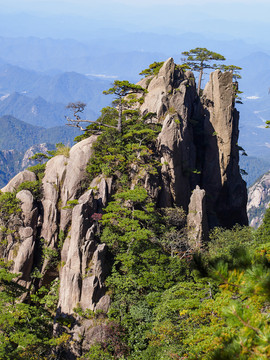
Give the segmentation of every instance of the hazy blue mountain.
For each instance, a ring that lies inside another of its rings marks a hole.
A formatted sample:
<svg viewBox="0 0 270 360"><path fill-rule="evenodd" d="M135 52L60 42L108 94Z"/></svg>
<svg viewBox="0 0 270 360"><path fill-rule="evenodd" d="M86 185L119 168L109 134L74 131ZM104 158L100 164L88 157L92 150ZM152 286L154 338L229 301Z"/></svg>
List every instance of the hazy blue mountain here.
<svg viewBox="0 0 270 360"><path fill-rule="evenodd" d="M250 156L240 156L240 160L239 164L241 169L245 170L247 173L247 175L242 175L242 177L246 182L247 183L247 187L249 187L259 179L262 175L270 170L270 160L267 160Z"/></svg>
<svg viewBox="0 0 270 360"><path fill-rule="evenodd" d="M0 37L1 58L7 63L38 71L46 71L52 69L57 69L63 71L73 71L84 73L103 74L109 76L114 75L122 77L128 73L129 65L130 61L139 61L140 68L148 66L155 56L165 59L170 56L174 56L176 61L181 60L181 52L198 46L205 47L221 53L226 57L232 59L237 59L256 51L263 51L263 47L256 45L249 44L242 40L237 39L229 40L214 39L210 37L204 36L200 33L186 33L170 35L145 32L113 31L112 29L94 30L86 43L82 43L71 39L57 40L49 38L41 39L33 37L15 38L8 38ZM137 75L137 69L135 74L130 70L130 76ZM144 63L141 62L144 57Z"/></svg>
<svg viewBox="0 0 270 360"><path fill-rule="evenodd" d="M67 113L67 111L64 104L49 103L41 97L33 98L17 93L12 93L14 94L3 96L0 100L0 116L7 115L11 115L21 120L33 125L40 126L47 128L57 126L63 126L65 123L65 119L64 117Z"/></svg>
<svg viewBox="0 0 270 360"><path fill-rule="evenodd" d="M68 114L65 108L69 102L80 101L87 103L85 115L88 119L92 120L96 119L102 107L106 106L111 102L111 97L103 95L103 91L111 86L111 81L91 76L87 76L73 72L51 72L43 73L24 69L20 67L6 64L0 67L0 115L11 115L34 125L49 127L64 124L64 116Z"/></svg>
<svg viewBox="0 0 270 360"><path fill-rule="evenodd" d="M0 150L15 150L19 152L25 151L33 145L38 144L44 143L55 144L61 142L72 145L74 137L80 133L78 129L73 128L65 126L60 126L47 129L40 127L34 126L10 116L4 116L0 118Z"/></svg>
<svg viewBox="0 0 270 360"><path fill-rule="evenodd" d="M28 90L33 84L40 81L42 76L36 72L32 70L28 70L15 65L5 64L0 65L0 92L4 94L8 92L18 91L19 92L24 92ZM48 76L47 79L48 81Z"/></svg>
<svg viewBox="0 0 270 360"><path fill-rule="evenodd" d="M21 160L23 156L23 154L15 150L0 150L0 189L7 184L11 177L16 175L19 172L21 168L20 169Z"/></svg>
<svg viewBox="0 0 270 360"><path fill-rule="evenodd" d="M262 51L254 52L244 57L238 61L238 66L240 66L244 69L240 72L242 73L242 78L239 82L241 89L245 92L246 96L250 96L254 95L259 96L263 96L268 95L268 91L270 87L270 71L269 73L270 65L270 55Z"/></svg>
<svg viewBox="0 0 270 360"><path fill-rule="evenodd" d="M270 109L266 98L264 103L257 103L257 100L244 99L243 104L238 107L240 111L240 126L239 143L246 151L248 155L260 158L269 159L270 155L270 130L265 128L265 122L270 116Z"/></svg>
<svg viewBox="0 0 270 360"><path fill-rule="evenodd" d="M265 121L270 119L270 97L269 93L270 83L270 56L264 52L256 52L239 60L237 64L243 68L241 72L242 78L239 82L239 89L244 92L241 96L243 100L243 105L239 105L238 108L240 112L240 135L239 144L246 150L249 155L261 158L268 159L270 155L270 133L269 129L265 129Z"/></svg>
<svg viewBox="0 0 270 360"><path fill-rule="evenodd" d="M89 108L94 109L97 113L103 107L108 104L109 100L103 95L103 91L110 87L110 82L102 79L90 77L74 72L65 72L51 77L46 84L46 77L33 86L30 91L31 95L37 94L43 97L50 102L58 102L66 104L71 101L81 101L87 103Z"/></svg>
<svg viewBox="0 0 270 360"><path fill-rule="evenodd" d="M0 93L4 94L12 92L18 92L26 94L33 97L41 96L46 100L52 102L60 102L65 103L69 101L73 101L78 98L84 101L91 101L91 97L100 97L102 93L110 84L111 80L102 79L92 76L87 76L74 72L63 72L55 71L43 73L8 64L0 65Z"/></svg>

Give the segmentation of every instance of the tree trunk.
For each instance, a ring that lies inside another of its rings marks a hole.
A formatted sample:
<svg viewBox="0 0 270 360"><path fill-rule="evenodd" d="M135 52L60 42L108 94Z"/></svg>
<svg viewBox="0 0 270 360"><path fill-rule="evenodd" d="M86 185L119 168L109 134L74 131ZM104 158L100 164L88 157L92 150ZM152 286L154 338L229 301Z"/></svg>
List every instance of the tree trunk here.
<svg viewBox="0 0 270 360"><path fill-rule="evenodd" d="M202 81L203 69L201 68L199 76L198 85L197 93L199 97L200 96L201 82Z"/></svg>
<svg viewBox="0 0 270 360"><path fill-rule="evenodd" d="M119 102L119 115L118 119L117 130L120 132L118 133L122 133L122 98L120 95Z"/></svg>

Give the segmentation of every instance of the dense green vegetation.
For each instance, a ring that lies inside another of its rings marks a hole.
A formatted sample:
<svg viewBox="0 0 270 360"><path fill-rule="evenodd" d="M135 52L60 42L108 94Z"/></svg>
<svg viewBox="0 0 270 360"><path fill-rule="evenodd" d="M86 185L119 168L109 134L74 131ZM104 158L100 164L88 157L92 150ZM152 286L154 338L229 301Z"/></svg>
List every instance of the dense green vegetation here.
<svg viewBox="0 0 270 360"><path fill-rule="evenodd" d="M205 248L183 257L184 252L170 253L164 244L164 238L182 229L183 223L182 216L175 216L175 211L167 213L157 211L143 188L138 187L133 190L120 191L108 205L100 223L102 227L101 241L106 242L114 258L114 264L110 275L107 279L108 291L113 301L106 322L111 334L104 342L94 345L82 359L150 359L229 359L233 358L246 359L268 359L270 355L269 339L270 335L269 321L270 281L270 213L268 209L262 227L255 231L247 227L236 227L232 230L216 229L212 232L210 241ZM50 289L43 289L21 304L19 297L30 292L13 282L15 275L9 273L6 263L1 262L0 281L1 290L0 301L1 312L0 321L0 359L61 359L61 349L67 345L69 336L65 333L58 339L53 338L52 327L57 301L57 290L54 283Z"/></svg>
<svg viewBox="0 0 270 360"><path fill-rule="evenodd" d="M151 174L155 174L160 164L154 154L153 148L154 146L154 140L160 130L160 124L147 124L139 118L138 114L136 112L131 114L131 118L126 120L123 124L122 131L122 135L115 129L109 129L101 134L96 143L94 144L95 156L91 158L87 170L91 179L100 174L104 174L106 176L113 176L120 182L127 186L129 181L131 180L130 176L132 172L132 167L137 169L133 174L139 174L137 170L146 171ZM144 176L142 172L140 176Z"/></svg>
<svg viewBox="0 0 270 360"><path fill-rule="evenodd" d="M267 212L263 226L256 232L247 227L236 227L232 230L216 229L212 232L211 240L204 249L187 257L168 253L162 245L162 233L166 227L167 235L177 229L167 217L166 221L161 213L157 214L144 189L138 188L117 194L114 201L109 204L101 222L104 227L102 239L110 248L115 260L111 275L106 279L113 301L108 315L109 321L119 324L122 331L122 352L104 342L87 359L107 358L112 359L211 359L266 359L270 356L269 302L270 265L269 228L270 211Z"/></svg>
<svg viewBox="0 0 270 360"><path fill-rule="evenodd" d="M0 262L0 326L0 359L11 360L27 359L36 360L59 359L61 352L60 348L63 348L69 337L65 332L58 337L53 337L53 325L55 321L55 312L58 297L57 293L58 289L58 283L52 283L50 290L43 287L34 295L31 295L29 290L20 285L16 281L17 274L13 274L8 271L8 264L1 259ZM23 302L20 300L24 298Z"/></svg>

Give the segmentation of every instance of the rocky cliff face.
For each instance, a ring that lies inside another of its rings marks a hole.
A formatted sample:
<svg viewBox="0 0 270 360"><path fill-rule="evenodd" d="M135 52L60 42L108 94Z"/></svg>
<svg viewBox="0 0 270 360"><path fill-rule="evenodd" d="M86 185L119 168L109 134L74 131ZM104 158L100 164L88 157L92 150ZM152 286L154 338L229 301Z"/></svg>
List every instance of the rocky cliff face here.
<svg viewBox="0 0 270 360"><path fill-rule="evenodd" d="M270 199L270 172L268 172L265 174L255 182L255 184L250 187L248 193L248 200L247 209L250 226L252 226L256 228L260 226L262 223L265 211L269 207Z"/></svg>
<svg viewBox="0 0 270 360"><path fill-rule="evenodd" d="M247 201L246 187L244 182L241 177L239 170L239 153L237 144L238 136L239 113L234 107L234 91L231 72L222 73L218 69L210 75L210 79L205 88L203 94L204 122L204 155L202 171L202 187L206 190L209 215L211 225L216 223L217 219L219 224L226 227L230 227L236 222L242 224L247 224L247 219L245 205Z"/></svg>
<svg viewBox="0 0 270 360"><path fill-rule="evenodd" d="M210 79L205 88L201 101L196 94L196 88L193 74L189 71L184 73L175 66L172 57L166 61L156 77L143 79L139 84L149 91L141 108L141 112L156 112L158 121L162 122L163 126L158 138L158 149L161 155L162 169L162 188L159 200L160 206L169 206L175 204L187 210L192 190L197 186L206 190L207 215L210 227L217 225L231 227L234 223L247 224L246 206L247 198L246 186L239 173L239 156L237 143L238 133L239 114L234 105L234 90L231 72L223 73L218 70L211 74Z"/></svg>
<svg viewBox="0 0 270 360"><path fill-rule="evenodd" d="M201 242L206 240L209 227L214 225L231 226L236 223L247 224L246 207L246 187L239 173L237 141L238 135L238 113L234 107L234 94L231 74L217 71L212 74L203 94L202 101L198 98L193 74L177 68L171 57L164 64L157 76L145 78L139 84L149 90L140 109L142 114L151 112L156 114L154 121L162 123L162 129L156 140L156 153L163 167L152 181L149 174L144 174L144 185L154 199L159 207L182 206L188 213L189 239L199 246ZM93 180L89 191L87 187L86 166L93 153L93 145L98 137L91 136L72 147L68 156L58 155L48 161L42 183L42 198L38 202L28 190L22 190L16 196L21 202L22 213L10 222L14 231L8 238L8 244L4 255L14 262L13 269L16 273L21 273L20 280L28 287L31 283L31 271L40 264L42 279L37 286L51 282L55 277L60 279L58 315L74 315L73 309L79 306L83 309L108 311L110 299L106 292L104 281L111 265L106 245L99 243L96 236L99 227L95 217L107 203L114 190L113 179L101 175ZM21 182L36 180L34 173L25 171L13 179L2 191L15 191ZM83 323L72 330L75 338L82 334L89 325ZM61 261L54 262L57 256ZM39 254L42 247L43 255Z"/></svg>

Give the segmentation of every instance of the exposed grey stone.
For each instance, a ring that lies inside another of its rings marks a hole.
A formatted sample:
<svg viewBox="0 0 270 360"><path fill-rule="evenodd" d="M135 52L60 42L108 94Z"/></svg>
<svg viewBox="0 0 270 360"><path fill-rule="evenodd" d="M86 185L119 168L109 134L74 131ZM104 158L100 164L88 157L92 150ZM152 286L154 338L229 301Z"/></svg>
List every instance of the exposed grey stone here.
<svg viewBox="0 0 270 360"><path fill-rule="evenodd" d="M56 156L47 162L45 174L42 182L43 186L43 198L42 202L44 210L43 223L41 235L48 244L55 244L57 241L59 222L60 224L60 229L65 231L68 224L71 222L72 210L62 208L67 205L67 201L73 200L82 192L81 188L83 187L86 180L86 165L93 152L92 147L93 144L96 140L97 136L92 136L78 143L71 148L68 157L61 155Z"/></svg>
<svg viewBox="0 0 270 360"><path fill-rule="evenodd" d="M205 190L201 189L198 185L195 190L193 190L190 200L189 206L188 208L187 223L188 237L190 246L195 249L199 250L204 242L208 237L208 226L206 208L205 194Z"/></svg>
<svg viewBox="0 0 270 360"><path fill-rule="evenodd" d="M3 192L12 192L16 190L23 182L30 181L36 181L36 175L32 172L28 170L24 170L16 175L13 179L11 179L7 185L0 190Z"/></svg>
<svg viewBox="0 0 270 360"><path fill-rule="evenodd" d="M89 160L93 153L93 144L96 142L97 136L93 135L92 136L79 142L71 148L69 153L69 157L66 161L66 174L69 174L63 180L61 188L61 199L62 207L66 206L68 201L78 198L86 188L87 178L86 167ZM60 219L60 228L64 231L71 219L71 212L62 209Z"/></svg>
<svg viewBox="0 0 270 360"><path fill-rule="evenodd" d="M18 246L19 245L18 253L14 260L14 264L13 271L15 273L21 273L20 280L30 281L29 280L29 276L32 269L33 262L34 256L34 248L35 244L33 234L33 229L29 227L25 227L27 228L21 228L19 233L22 241L23 242L17 245ZM14 257L14 252L13 255Z"/></svg>
<svg viewBox="0 0 270 360"><path fill-rule="evenodd" d="M105 287L104 282L107 271L106 257L107 249L104 244L97 245L94 240L94 229L95 225L91 219L91 215L96 212L97 207L97 203L94 197L93 190L89 190L79 198L79 204L74 207L72 214L72 223L70 235L69 246L66 253L66 262L61 271L60 278L59 307L63 313L72 314L75 307L79 305L84 309L88 308L94 310L96 305L105 294Z"/></svg>
<svg viewBox="0 0 270 360"><path fill-rule="evenodd" d="M21 201L22 217L23 215L24 226L29 226L33 228L34 229L36 229L37 223L38 210L36 206L34 204L34 200L33 196L29 190L22 190L16 194L16 197Z"/></svg>
<svg viewBox="0 0 270 360"><path fill-rule="evenodd" d="M111 176L110 178L103 176L105 175L101 174L92 180L92 181L89 188L94 190L94 196L97 201L98 205L98 210L100 211L107 205L112 193L113 180Z"/></svg>
<svg viewBox="0 0 270 360"><path fill-rule="evenodd" d="M203 187L210 196L207 197L207 201L208 213L217 214L211 218L212 225L220 225L229 227L236 223L247 225L246 204L247 198L246 183L242 180L239 169L238 133L239 113L234 107L234 91L231 72L222 73L220 70L217 70L210 74L210 79L205 88L203 94L203 99L205 106L205 119L204 123L205 143L205 158L203 172Z"/></svg>
<svg viewBox="0 0 270 360"><path fill-rule="evenodd" d="M265 211L269 207L270 199L270 172L268 172L265 174L249 188L248 195L248 199L247 210L249 219L249 223L251 227L256 227L256 228L262 224Z"/></svg>

